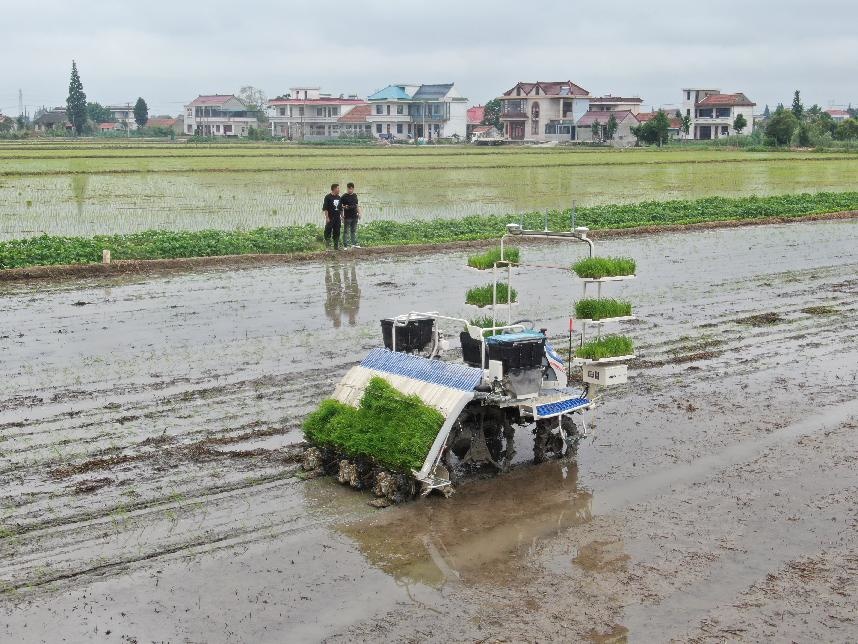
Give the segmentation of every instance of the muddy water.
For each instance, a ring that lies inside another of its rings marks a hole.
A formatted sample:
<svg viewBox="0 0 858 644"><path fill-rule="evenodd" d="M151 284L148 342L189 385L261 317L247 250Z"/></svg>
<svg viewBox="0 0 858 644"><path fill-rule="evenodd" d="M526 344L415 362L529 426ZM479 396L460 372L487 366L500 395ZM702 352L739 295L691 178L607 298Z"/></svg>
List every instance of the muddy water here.
<svg viewBox="0 0 858 644"><path fill-rule="evenodd" d="M476 312L462 303L466 288L486 282L487 275L465 269L463 253L352 261L344 254L320 264L31 286L0 286L0 490L0 576L3 637L26 641L83 639L230 641L433 639L589 639L596 641L717 638L854 640L857 562L858 344L858 225L848 221L632 238L599 243L599 252L638 257L640 278L610 291L635 302L640 321L622 326L635 339L639 357L628 385L614 389L590 420L595 432L581 446L577 462L518 467L503 479L473 481L448 500L433 498L378 512L366 507L366 498L325 480L305 482L294 476L300 420L366 350L379 344L378 319L396 312L431 309L471 318ZM514 279L521 298L512 315L544 322L561 348L569 304L581 286L556 269L522 268ZM524 262L565 266L581 248L525 247ZM771 324L749 325L738 321L765 312ZM834 311L820 316L803 310L821 305Z"/></svg>

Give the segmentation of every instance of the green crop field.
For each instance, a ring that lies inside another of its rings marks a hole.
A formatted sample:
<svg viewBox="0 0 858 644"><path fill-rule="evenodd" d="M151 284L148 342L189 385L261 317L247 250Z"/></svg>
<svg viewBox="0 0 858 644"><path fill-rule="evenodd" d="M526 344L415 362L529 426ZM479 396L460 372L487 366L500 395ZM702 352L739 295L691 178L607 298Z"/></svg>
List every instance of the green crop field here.
<svg viewBox="0 0 858 644"><path fill-rule="evenodd" d="M769 195L854 189L858 168L858 155L843 153L787 152L751 152L736 150L610 150L547 148L405 147L312 147L278 144L212 145L110 142L106 143L42 141L0 144L0 241L41 235L89 236L155 230L243 230L321 222L321 201L331 182L355 181L362 200L365 222L452 219L475 215L510 215L514 213L566 209L574 202L582 206L727 196Z"/></svg>

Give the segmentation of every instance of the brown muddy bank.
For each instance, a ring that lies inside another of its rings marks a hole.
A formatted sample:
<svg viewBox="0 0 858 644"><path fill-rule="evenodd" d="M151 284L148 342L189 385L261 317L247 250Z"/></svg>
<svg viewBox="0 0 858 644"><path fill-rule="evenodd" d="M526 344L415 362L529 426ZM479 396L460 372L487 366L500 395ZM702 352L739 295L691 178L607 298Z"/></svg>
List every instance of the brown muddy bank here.
<svg viewBox="0 0 858 644"><path fill-rule="evenodd" d="M369 498L326 479L300 481L294 456L301 420L354 362L380 343L379 318L403 311L433 309L467 317L476 312L462 303L466 288L486 282L486 274L462 270L468 251L367 257L329 256L324 261L159 275L122 275L0 284L0 350L4 379L0 400L0 639L12 641L381 641L681 641L734 640L855 641L858 550L858 305L858 226L851 220L603 239L598 251L638 258L638 278L611 293L635 301L640 322L622 324L639 349L628 384L614 389L591 418L594 434L581 443L576 461L529 466L523 441L520 460L508 477L471 481L449 499L431 498L377 512L366 505ZM567 273L519 269L517 316L543 321L558 342L567 324L569 301L581 288ZM523 258L534 263L568 264L582 251L528 244ZM743 324L758 315L777 324Z"/></svg>
<svg viewBox="0 0 858 644"><path fill-rule="evenodd" d="M0 282L43 279L57 280L90 277L101 277L128 273L153 276L166 273L202 270L210 268L237 269L304 262L317 262L329 254L323 250L288 254L256 254L187 258L138 260L118 260L108 264L80 264L43 266L0 270ZM718 221L676 225L648 226L618 229L593 230L590 235L594 239L604 239L651 234L660 234L712 229L732 228L778 224L851 219L858 217L858 210L787 217L771 217L738 221ZM497 240L474 240L428 244L370 247L346 251L354 258L379 257L486 248L497 244ZM530 239L529 244L545 243L540 240Z"/></svg>

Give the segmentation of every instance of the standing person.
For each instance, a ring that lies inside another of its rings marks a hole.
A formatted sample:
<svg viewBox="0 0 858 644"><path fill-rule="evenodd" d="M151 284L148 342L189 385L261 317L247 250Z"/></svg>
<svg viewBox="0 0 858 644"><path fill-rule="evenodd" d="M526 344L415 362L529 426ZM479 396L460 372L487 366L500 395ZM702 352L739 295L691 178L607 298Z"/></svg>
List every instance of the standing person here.
<svg viewBox="0 0 858 644"><path fill-rule="evenodd" d="M326 247L330 249L332 243L335 250L339 250L339 242L341 225L342 209L342 201L339 192L339 184L335 183L331 185L331 192L324 198L322 211L325 215L326 221L324 229L324 238Z"/></svg>
<svg viewBox="0 0 858 644"><path fill-rule="evenodd" d="M354 191L354 183L350 182L347 185L347 193L342 196L343 216L344 229L343 230L343 246L346 250L350 245L356 248L361 248L357 243L357 226L361 213L358 196Z"/></svg>

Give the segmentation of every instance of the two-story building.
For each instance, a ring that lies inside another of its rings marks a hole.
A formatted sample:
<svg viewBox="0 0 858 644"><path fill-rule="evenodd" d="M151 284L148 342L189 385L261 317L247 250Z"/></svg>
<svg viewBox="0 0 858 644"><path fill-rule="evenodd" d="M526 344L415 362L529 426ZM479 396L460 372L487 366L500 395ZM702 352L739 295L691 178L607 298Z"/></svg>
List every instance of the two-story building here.
<svg viewBox="0 0 858 644"><path fill-rule="evenodd" d="M753 109L756 105L743 93L722 94L719 89L684 88L681 113L691 117L690 138L706 140L718 138L735 134L734 121L739 114L743 115L747 124L742 133L749 134L753 131L754 123Z"/></svg>
<svg viewBox="0 0 858 644"><path fill-rule="evenodd" d="M137 130L137 124L134 116L133 105L129 104L123 105L108 105L106 109L110 111L114 122L118 124L119 128L127 130Z"/></svg>
<svg viewBox="0 0 858 644"><path fill-rule="evenodd" d="M208 136L247 136L251 127L258 127L258 112L251 109L240 99L234 95L201 95L185 106L184 125L184 133L189 135Z"/></svg>
<svg viewBox="0 0 858 644"><path fill-rule="evenodd" d="M605 112L618 111L627 111L637 115L643 102L642 98L638 97L620 97L609 95L593 98L589 102L589 111L601 111Z"/></svg>
<svg viewBox="0 0 858 644"><path fill-rule="evenodd" d="M498 98L502 103L501 118L504 128L504 138L514 141L529 141L536 142L576 140L576 129L578 120L587 112L592 98L589 92L570 81L538 82L520 82Z"/></svg>
<svg viewBox="0 0 858 644"><path fill-rule="evenodd" d="M453 83L446 84L400 84L390 85L369 96L367 100L371 106L368 119L375 137L386 139L432 139L455 137L465 139L467 132L467 98L461 96Z"/></svg>
<svg viewBox="0 0 858 644"><path fill-rule="evenodd" d="M370 126L366 119L368 111L364 106L368 104L354 95L334 97L329 94L322 94L319 87L302 87L292 87L288 96L269 100L267 105L271 134L276 137L284 137L291 140L322 140L346 136L367 136L370 132ZM355 114L362 118L345 118L353 109L363 107Z"/></svg>

